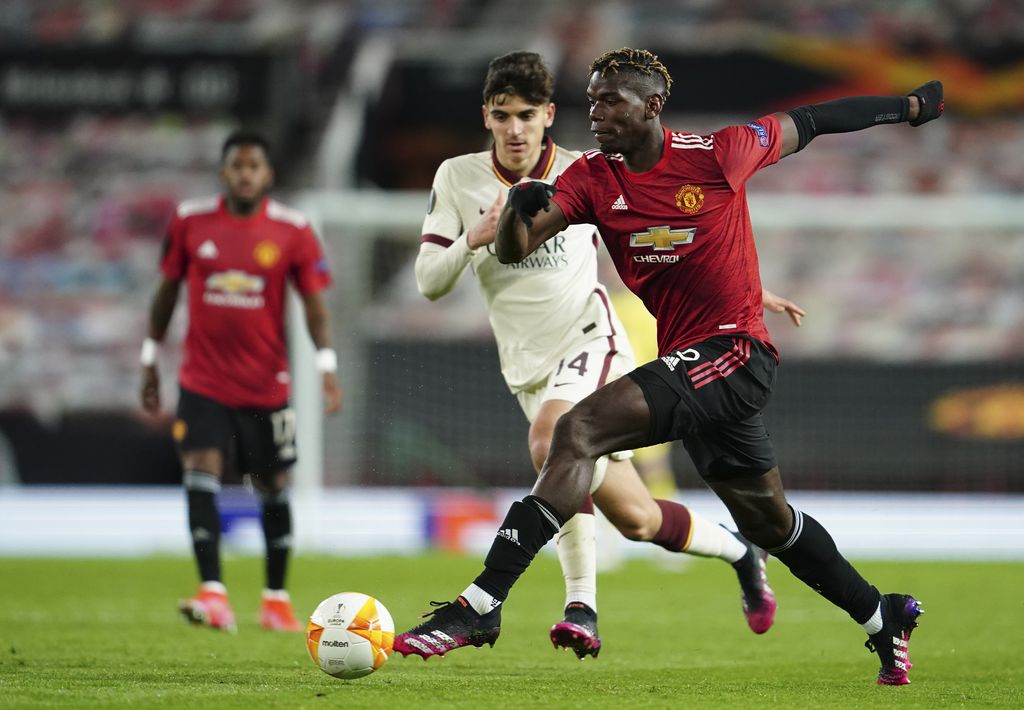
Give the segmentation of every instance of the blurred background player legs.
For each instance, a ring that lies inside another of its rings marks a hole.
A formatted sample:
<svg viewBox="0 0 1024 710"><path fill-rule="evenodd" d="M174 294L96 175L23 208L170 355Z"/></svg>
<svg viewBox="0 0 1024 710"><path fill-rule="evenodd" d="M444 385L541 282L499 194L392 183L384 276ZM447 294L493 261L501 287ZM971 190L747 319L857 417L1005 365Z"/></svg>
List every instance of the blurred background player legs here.
<svg viewBox="0 0 1024 710"><path fill-rule="evenodd" d="M261 517L265 546L265 572L266 586L261 595L260 626L265 629L273 631L301 631L304 627L294 614L289 595L285 588L286 573L292 545L292 519L288 485L290 470L278 471L271 477L272 485L261 488L262 480L254 476L253 481L258 490L261 501Z"/></svg>
<svg viewBox="0 0 1024 710"><path fill-rule="evenodd" d="M188 515L188 522L194 554L201 582L196 596L179 602L179 611L191 622L231 632L236 631L236 621L228 599L226 588L222 581L219 548L221 529L216 498L221 489L223 457L219 450L212 448L203 448L182 453L183 477ZM178 419L183 424L175 426L178 431L184 424L184 420Z"/></svg>
<svg viewBox="0 0 1024 710"><path fill-rule="evenodd" d="M265 543L265 587L261 600L260 623L264 629L276 631L300 631L303 627L294 615L285 585L285 580L292 539L292 519L288 495L289 468L295 459L293 413L289 408L232 410L203 397L182 389L174 431L181 450L190 531L201 584L196 596L178 603L180 612L192 622L234 632L236 625L221 574L220 555L220 520L216 497L220 490L229 443L235 441L234 458L247 469L255 472L250 478L261 502L261 520Z"/></svg>

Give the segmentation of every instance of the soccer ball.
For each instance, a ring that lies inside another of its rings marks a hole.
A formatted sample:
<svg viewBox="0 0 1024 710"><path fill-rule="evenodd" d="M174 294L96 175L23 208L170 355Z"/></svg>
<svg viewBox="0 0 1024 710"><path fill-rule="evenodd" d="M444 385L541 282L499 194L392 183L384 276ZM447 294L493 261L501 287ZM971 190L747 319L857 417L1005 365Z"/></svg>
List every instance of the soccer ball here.
<svg viewBox="0 0 1024 710"><path fill-rule="evenodd" d="M321 602L311 615L306 628L307 648L314 663L326 673L339 679L356 679L372 673L383 665L392 651L394 639L394 625L391 615L380 601L370 596L355 592L346 592L333 595Z"/></svg>

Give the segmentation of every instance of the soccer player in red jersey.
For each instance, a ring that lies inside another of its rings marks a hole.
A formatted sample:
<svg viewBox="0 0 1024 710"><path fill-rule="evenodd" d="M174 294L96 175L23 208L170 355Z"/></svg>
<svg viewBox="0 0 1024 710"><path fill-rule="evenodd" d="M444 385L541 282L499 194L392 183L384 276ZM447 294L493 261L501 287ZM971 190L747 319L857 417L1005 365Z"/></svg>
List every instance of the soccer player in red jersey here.
<svg viewBox="0 0 1024 710"><path fill-rule="evenodd" d="M841 556L828 532L812 517L789 506L784 494L774 451L761 415L774 383L778 357L763 322L758 261L747 208L745 183L756 171L804 148L816 135L854 131L880 124L908 121L915 127L939 117L943 109L942 84L932 81L904 96L847 98L798 108L703 136L663 128L659 118L672 85L669 73L651 52L626 48L606 54L594 61L588 89L591 129L601 148L586 153L560 175L553 187L535 181L514 186L500 220L495 245L501 262L518 262L568 224L585 222L597 225L623 281L658 319L659 358L600 388L559 419L545 466L531 494L511 507L473 585L491 598L487 607L453 603L438 611L428 632L445 634L455 647L492 641L499 627L501 605L515 581L587 493L595 459L609 452L681 439L702 477L728 507L743 536L775 555L795 576L847 613L869 634L868 647L880 657L879 685L908 684L908 641L921 610L917 600L906 594L880 594Z"/></svg>
<svg viewBox="0 0 1024 710"><path fill-rule="evenodd" d="M481 290L498 347L503 377L530 423L528 446L537 473L541 470L558 418L609 379L630 372L637 365L604 286L598 280L598 242L593 224L572 225L551 242L551 257L519 264L499 264L492 247L508 187L525 177L551 182L581 154L555 144L545 132L555 119L555 105L551 100L554 78L538 53L517 50L491 60L484 83L482 113L494 148L446 159L437 170L423 227L421 249L415 265L418 288L431 300L448 293L467 270L471 271ZM549 630L553 646L573 650L579 658L598 655L595 505L626 538L653 542L668 551L720 558L736 570L748 626L756 633L764 633L773 625L776 602L763 566L767 554L675 500L654 500L630 463L631 452L620 452L597 462L591 485L593 495L554 537L565 583L564 617ZM433 637L407 637L394 646L397 653L427 655L444 650ZM803 312L798 306L765 290L764 307L784 310L797 319Z"/></svg>
<svg viewBox="0 0 1024 710"><path fill-rule="evenodd" d="M183 468L191 535L201 581L197 596L180 602L180 611L192 622L234 632L235 621L221 577L219 548L220 524L216 500L226 463L232 462L239 472L249 473L262 501L262 522L266 545L266 587L262 598L260 622L264 628L277 631L302 631L303 625L295 618L284 583L293 530L287 488L290 468L295 461L295 413L288 407L289 377L284 318L288 281L301 295L307 327L316 348L327 413L339 410L342 396L336 381L337 357L331 346L328 313L320 292L332 282L321 247L307 220L298 212L266 196L274 180L267 141L257 133L238 130L227 138L222 148L221 172L224 194L182 203L170 222L160 265L162 276L150 307L149 334L142 348L142 405L147 412L159 412L160 404L156 351L173 315L182 281L187 281L188 327L179 377L180 395L173 430Z"/></svg>

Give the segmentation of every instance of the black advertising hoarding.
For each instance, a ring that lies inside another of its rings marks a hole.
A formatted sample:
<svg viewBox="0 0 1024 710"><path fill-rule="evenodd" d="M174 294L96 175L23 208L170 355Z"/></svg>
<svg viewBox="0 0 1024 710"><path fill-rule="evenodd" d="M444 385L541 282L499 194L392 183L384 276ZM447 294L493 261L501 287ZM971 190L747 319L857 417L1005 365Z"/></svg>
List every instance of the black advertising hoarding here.
<svg viewBox="0 0 1024 710"><path fill-rule="evenodd" d="M187 54L117 51L47 51L0 52L0 108L9 113L58 114L80 111L119 113L138 111L175 111L204 114L262 115L273 112L271 83L276 57L266 54L191 53Z"/></svg>
<svg viewBox="0 0 1024 710"><path fill-rule="evenodd" d="M1012 362L889 364L785 359L765 415L787 487L797 489L921 491L1024 492L1024 364ZM372 364L364 411L364 447L357 480L368 485L526 486L534 473L526 445L528 424L500 376L493 344L416 342L375 342L368 355ZM9 440L22 484L173 484L181 480L173 443L166 430L148 425L134 413L89 411L66 413L57 421L42 422L26 410L0 411L0 435ZM680 444L672 450L678 482L687 489L703 486ZM332 447L349 446L352 442L327 440L327 481L331 480ZM110 459L106 451L129 452Z"/></svg>
<svg viewBox="0 0 1024 710"><path fill-rule="evenodd" d="M794 489L1024 492L1024 364L1016 361L881 363L863 361L805 360L784 357L765 418L776 449L785 485ZM365 423L366 460L360 470L365 484L526 485L533 470L526 447L528 424L500 376L493 345L379 342L373 346ZM703 486L680 443L672 450L678 482L687 489ZM416 362L415 377L405 370Z"/></svg>

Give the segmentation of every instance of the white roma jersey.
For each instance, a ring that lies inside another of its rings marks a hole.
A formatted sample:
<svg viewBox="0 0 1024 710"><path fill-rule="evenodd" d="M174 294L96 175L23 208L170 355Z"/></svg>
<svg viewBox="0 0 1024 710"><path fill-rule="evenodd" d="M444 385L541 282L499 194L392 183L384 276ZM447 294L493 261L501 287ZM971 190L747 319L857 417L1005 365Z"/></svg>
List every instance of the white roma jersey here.
<svg viewBox="0 0 1024 710"><path fill-rule="evenodd" d="M630 351L625 331L611 307L607 292L597 279L597 245L599 237L593 225L573 225L545 242L521 263L502 265L496 257L493 243L471 252L465 244L465 234L493 204L499 191L507 191L519 178L505 170L495 159L493 150L450 158L441 164L435 175L428 211L422 227L422 249L445 250L455 244L466 252L488 308L490 322L496 338L504 378L513 393L540 385L573 345L596 337L614 338L613 348ZM530 178L550 183L581 154L558 147L546 136L542 156ZM456 271L450 287L461 273Z"/></svg>

